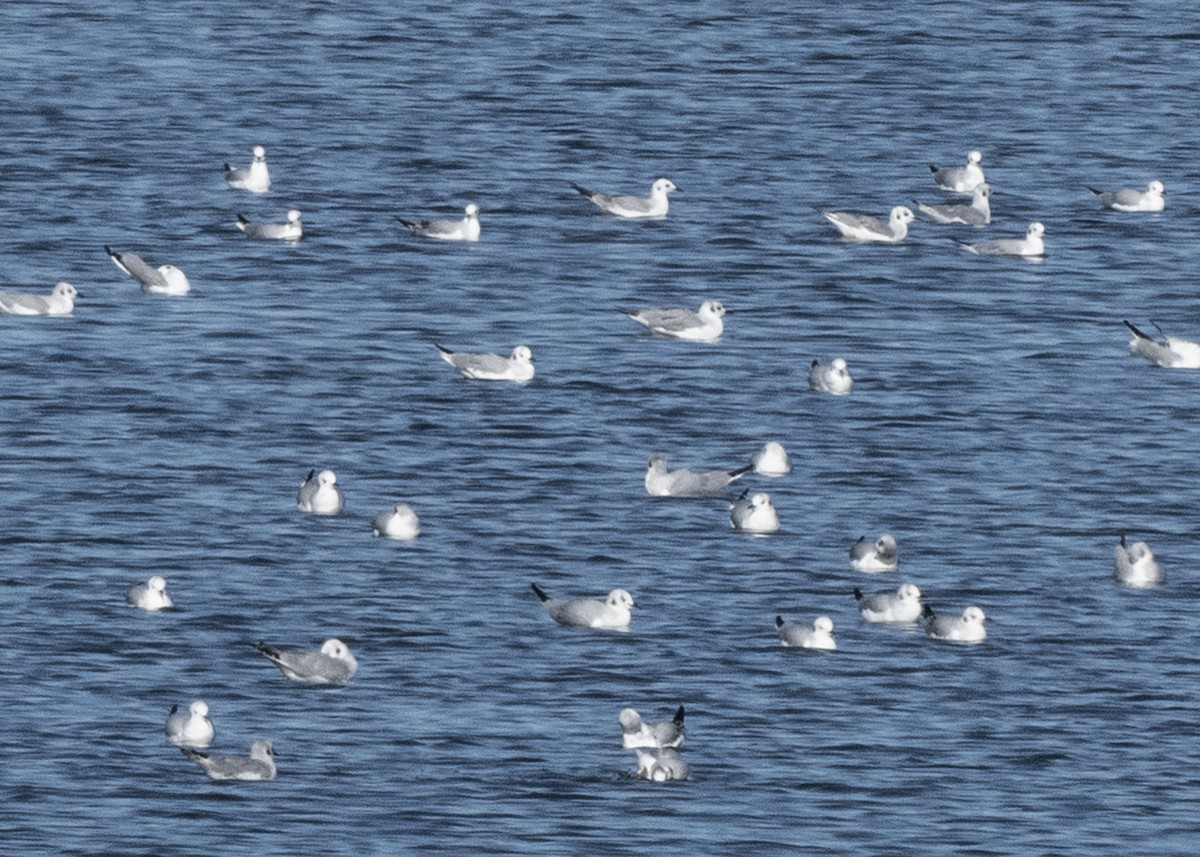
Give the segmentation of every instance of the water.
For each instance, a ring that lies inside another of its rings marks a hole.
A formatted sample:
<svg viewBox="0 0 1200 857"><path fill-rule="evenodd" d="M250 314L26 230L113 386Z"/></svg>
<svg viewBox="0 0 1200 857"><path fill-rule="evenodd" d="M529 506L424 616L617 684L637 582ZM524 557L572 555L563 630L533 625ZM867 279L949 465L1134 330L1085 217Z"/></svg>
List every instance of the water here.
<svg viewBox="0 0 1200 857"><path fill-rule="evenodd" d="M1200 106L1196 27L1167 2L681 4L339 4L115 3L5 3L2 17L3 289L45 289L65 278L84 292L72 319L0 319L3 638L2 850L72 854L638 854L647 853L1059 854L1196 853L1198 796L1194 456L1200 428L1194 373L1160 371L1128 356L1122 317L1196 339L1194 118ZM981 235L919 222L901 247L841 243L817 207L877 212L914 199L939 201L925 165L958 162L979 147L994 190L992 236L1019 236L1033 218L1048 226L1045 263L970 257L950 241ZM648 453L662 450L678 465L736 467L769 438L781 439L798 464L791 478L743 483L772 493L784 530L766 539L731 533L724 501L651 501L640 485ZM912 579L944 613L977 603L994 619L985 645L963 648L860 622L849 590L890 588ZM281 774L272 784L214 785L163 739L166 710L200 697L211 704L219 752L241 753L259 736L274 740ZM686 704L691 781L667 786L635 782L615 717L628 704L659 720ZM329 635L348 641L362 666L350 688L324 692L287 684L252 644L315 645ZM640 602L630 635L571 633L550 624L528 586L571 597L628 587ZM696 305L709 296L730 307L725 338L714 346L655 340L614 309ZM527 388L467 382L436 358L433 342L468 351L533 346L539 375ZM567 185L641 193L661 174L682 186L666 222L630 225L603 217ZM106 259L103 244L187 271L194 292L182 300L145 296ZM1118 591L1109 578L1120 533L1151 542L1169 577L1157 591ZM454 217L469 200L480 204L484 240L472 247L424 244L400 228L396 217ZM346 515L323 521L296 513L294 490L312 466L336 469L347 496ZM1157 177L1168 187L1164 214L1126 217L1101 210L1085 187L1143 185ZM780 649L772 626L776 613L796 622L831 615L841 649L832 656ZM848 570L849 544L886 530L899 537L902 574L871 578ZM247 242L234 216L279 220L301 207L309 235L297 247ZM370 538L370 517L401 499L422 515L423 535L410 546ZM265 144L275 184L264 198L226 189L220 163L244 164ZM857 384L845 400L807 391L808 362L847 356ZM147 616L124 606L124 589L156 572L167 577L179 609Z"/></svg>

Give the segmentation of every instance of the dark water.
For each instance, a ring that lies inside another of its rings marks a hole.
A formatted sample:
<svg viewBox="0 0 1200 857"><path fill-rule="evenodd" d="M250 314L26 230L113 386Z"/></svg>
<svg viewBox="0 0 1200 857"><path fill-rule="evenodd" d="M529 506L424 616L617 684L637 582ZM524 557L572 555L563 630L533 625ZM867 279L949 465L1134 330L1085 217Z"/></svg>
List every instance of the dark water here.
<svg viewBox="0 0 1200 857"><path fill-rule="evenodd" d="M210 2L5 3L0 11L3 289L41 291L66 278L84 293L71 319L0 319L0 579L4 593L0 850L24 854L1054 854L1194 854L1200 841L1194 472L1200 425L1195 373L1161 371L1128 356L1122 317L1197 339L1195 119L1200 108L1200 30L1182 5L1163 2L677 3L238 4ZM1018 236L1034 218L1048 227L1045 263L971 257L954 247L955 228L918 223L901 247L843 244L815 208L873 211L936 197L926 164L956 162L980 147L994 192L992 236ZM798 464L791 478L745 482L774 496L784 529L768 539L731 533L724 501L652 502L641 489L646 456L657 449L679 464L736 466L768 438L781 439ZM891 588L911 579L946 613L977 603L993 618L986 644L963 648L860 622L849 590ZM163 739L166 709L199 697L211 704L219 752L240 753L257 737L273 739L281 772L273 784L214 785ZM686 703L692 780L664 786L635 782L615 718L625 704L662 718ZM313 645L330 635L349 642L362 666L350 688L322 693L285 682L251 644ZM630 588L641 605L629 635L574 633L553 626L528 590L531 579L564 596ZM711 346L654 340L613 308L696 305L709 296L731 308L723 341ZM539 375L528 387L467 382L438 360L432 342L471 351L533 347ZM605 219L566 183L641 193L661 174L682 186L666 222L634 224ZM194 287L185 299L145 296L104 257L103 243L184 268ZM471 200L481 205L484 239L476 246L431 246L401 232L395 217L452 216ZM1109 576L1119 534L1150 541L1169 577L1157 591L1118 591ZM336 469L348 499L344 517L312 520L294 510L295 487L312 466ZM829 655L780 649L773 616L832 616L841 650ZM1117 215L1100 209L1085 187L1143 185L1157 177L1168 187L1163 215ZM899 538L902 575L868 577L848 570L849 543L886 530ZM265 144L275 184L264 198L226 189L219 169ZM298 247L246 242L233 218L277 219L301 207L309 234ZM370 538L369 518L400 499L416 507L425 531L411 546ZM858 382L845 400L807 391L807 363L845 355ZM152 616L125 607L124 589L156 572L167 577L179 609Z"/></svg>

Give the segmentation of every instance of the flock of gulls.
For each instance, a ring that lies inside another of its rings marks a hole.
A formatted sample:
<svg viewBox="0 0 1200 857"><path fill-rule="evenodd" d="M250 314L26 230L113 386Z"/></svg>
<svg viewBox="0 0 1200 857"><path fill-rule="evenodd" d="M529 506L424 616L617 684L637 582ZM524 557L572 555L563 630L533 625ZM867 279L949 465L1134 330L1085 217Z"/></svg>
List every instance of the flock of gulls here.
<svg viewBox="0 0 1200 857"><path fill-rule="evenodd" d="M264 781L277 776L271 741L255 740L247 756L217 756L207 751L217 736L207 703L195 699L185 712L172 705L165 724L166 737L213 780ZM937 615L915 583L905 581L896 588L869 594L852 587L861 617L870 624L919 625L935 640L972 644L986 640L986 614L976 605L967 605L959 615ZM663 452L650 455L644 482L647 495L666 498L719 497L747 472L774 479L787 476L793 468L786 449L770 440L742 467L709 470L671 469ZM637 752L636 776L657 782L688 778L688 767L679 752L685 736L683 705L670 720L647 724L632 707L618 712L624 749ZM936 186L947 194L970 197L970 201L915 205L933 223L985 228L991 223L990 196L979 151L969 152L965 166L929 167ZM352 682L359 663L344 642L329 638L318 650L285 649L261 641L256 648L287 680L313 686L338 687ZM617 588L603 598L556 598L533 581L530 587L550 618L560 626L621 632L630 628L636 600L628 590ZM716 342L724 333L725 306L710 298L696 308L648 308L624 313L657 336L700 342ZM468 379L526 384L535 377L533 354L527 345L516 345L509 356L454 351L435 345L442 359ZM907 206L895 206L886 221L868 215L833 211L822 212L844 238L854 241L895 244L904 241L917 215ZM650 196L612 195L570 185L607 215L628 220L662 219L668 215L670 194L681 189L672 181L661 177L652 183ZM1129 344L1131 354L1168 368L1200 369L1200 345L1158 332L1158 338L1125 321L1133 336ZM187 276L174 265L151 266L136 254L103 248L115 265L153 295L184 296L191 290ZM1147 543L1121 537L1115 552L1113 575L1118 584L1137 588L1159 586L1166 578ZM71 283L59 282L48 295L0 292L0 312L12 316L70 316L79 293ZM298 488L297 507L302 512L322 517L342 514L345 499L334 471L313 469ZM779 516L768 493L746 491L729 505L731 527L762 537L780 529ZM850 569L869 575L899 571L898 541L889 533L870 541L864 536L849 548ZM432 240L474 242L480 240L479 208L471 203L461 219L400 220L415 235ZM837 649L832 618L821 614L809 625L774 617L778 638L782 646L828 651ZM1023 237L959 243L969 253L1037 258L1045 255L1044 224L1033 221ZM1165 208L1163 183L1151 180L1146 189L1092 190L1102 206L1121 212L1157 212ZM372 518L373 535L407 542L420 536L420 522L412 507L400 502ZM846 359L838 357L825 364L813 359L808 376L810 389L837 397L852 394L853 382ZM282 222L253 222L238 213L235 224L249 239L297 241L303 237L302 212L292 208ZM256 146L247 168L224 167L228 187L262 195L272 186L264 147ZM175 606L162 575L128 589L127 604L152 613Z"/></svg>

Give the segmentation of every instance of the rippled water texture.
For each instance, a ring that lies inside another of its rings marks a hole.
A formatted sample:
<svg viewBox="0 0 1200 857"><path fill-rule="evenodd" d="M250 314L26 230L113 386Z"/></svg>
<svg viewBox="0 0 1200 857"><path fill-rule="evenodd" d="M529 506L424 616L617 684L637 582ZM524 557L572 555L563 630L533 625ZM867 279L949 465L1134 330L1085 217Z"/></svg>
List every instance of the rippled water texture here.
<svg viewBox="0 0 1200 857"><path fill-rule="evenodd" d="M546 3L9 2L0 11L5 83L0 92L2 290L43 291L65 278L83 294L70 319L0 318L0 583L4 592L0 839L17 854L902 854L949 855L1197 853L1196 454L1200 424L1196 372L1162 370L1129 356L1123 318L1200 340L1195 271L1200 32L1184 6L1162 2ZM738 467L769 438L792 451L793 475L736 483L772 495L783 529L762 539L731 532L725 500L653 500L641 486L647 455L664 451L675 466ZM961 163L971 147L983 150L995 218L986 233L918 221L899 247L841 241L819 209L886 213L893 205L940 201L927 165ZM218 753L243 754L256 737L274 741L280 775L272 784L214 784L164 739L166 710L202 697L211 707ZM993 620L982 646L938 645L916 630L865 625L850 595L913 580L943 614L977 603ZM686 704L688 782L639 783L616 720L624 705L660 720ZM323 691L287 682L253 644L310 647L336 635L361 663L350 687ZM575 632L554 626L529 589L533 580L557 597L598 596L623 586L638 599L630 634ZM614 310L697 305L708 297L730 308L721 342L658 340ZM470 352L532 347L538 374L528 386L467 381L439 360L433 343ZM679 183L666 221L634 224L607 218L568 185L642 194L659 175ZM182 299L145 295L105 257L103 245L185 270L193 291ZM1120 534L1151 543L1168 576L1157 590L1117 590L1110 575ZM1033 219L1047 225L1044 263L970 256L951 240L1019 236ZM469 201L480 205L483 239L473 246L423 242L397 220L457 216ZM311 468L335 469L347 499L342 517L310 518L296 512L295 489ZM1142 186L1155 177L1168 187L1162 215L1102 211L1086 187ZM900 542L900 573L873 577L848 569L849 544L885 531ZM774 616L801 623L829 614L840 650L823 654L779 647ZM266 146L274 184L262 197L226 188L220 164L247 165L253 145ZM409 545L370 537L371 517L400 500L417 509L423 533ZM275 220L301 208L307 236L296 246L246 240L234 219ZM166 577L178 609L154 616L125 607L124 590L155 573ZM807 390L810 361L846 357L856 386L842 399Z"/></svg>

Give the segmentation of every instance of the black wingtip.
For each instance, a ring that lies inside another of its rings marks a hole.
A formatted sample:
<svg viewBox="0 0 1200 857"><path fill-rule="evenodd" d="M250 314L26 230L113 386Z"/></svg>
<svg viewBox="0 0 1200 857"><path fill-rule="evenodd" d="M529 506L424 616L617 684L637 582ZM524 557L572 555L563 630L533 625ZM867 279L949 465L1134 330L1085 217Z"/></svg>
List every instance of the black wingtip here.
<svg viewBox="0 0 1200 857"><path fill-rule="evenodd" d="M939 169L936 165L930 164L929 167L931 173L936 174L939 170Z"/></svg>
<svg viewBox="0 0 1200 857"><path fill-rule="evenodd" d="M549 600L549 596L535 583L531 583L532 591L536 594L540 601L545 602Z"/></svg>
<svg viewBox="0 0 1200 857"><path fill-rule="evenodd" d="M1126 548L1126 537L1124 533L1122 533L1119 540L1119 543L1122 548Z"/></svg>
<svg viewBox="0 0 1200 857"><path fill-rule="evenodd" d="M1089 186L1088 189L1089 191L1098 197L1104 192L1097 189Z"/></svg>
<svg viewBox="0 0 1200 857"><path fill-rule="evenodd" d="M862 592L860 588L856 586L853 589L853 594L856 601L861 601L864 597Z"/></svg>
<svg viewBox="0 0 1200 857"><path fill-rule="evenodd" d="M751 463L729 471L728 471L731 478L736 478L745 474L753 469L754 465Z"/></svg>
<svg viewBox="0 0 1200 857"><path fill-rule="evenodd" d="M785 623L781 615L777 615L775 618L775 624L777 628L782 628Z"/></svg>
<svg viewBox="0 0 1200 857"><path fill-rule="evenodd" d="M305 483L312 481L316 473L315 468L311 468L305 479Z"/></svg>
<svg viewBox="0 0 1200 857"><path fill-rule="evenodd" d="M575 190L582 195L590 198L594 193L580 185L573 182L569 182L569 185Z"/></svg>
<svg viewBox="0 0 1200 857"><path fill-rule="evenodd" d="M239 212L237 215L237 222L244 225L249 223L248 219Z"/></svg>
<svg viewBox="0 0 1200 857"><path fill-rule="evenodd" d="M1123 320L1124 325L1133 332L1134 335L1141 339L1144 339L1149 341L1153 341L1153 339L1127 320Z"/></svg>
<svg viewBox="0 0 1200 857"><path fill-rule="evenodd" d="M935 617L935 613L932 607L928 603L924 603L922 607L922 617L927 620L933 619Z"/></svg>
<svg viewBox="0 0 1200 857"><path fill-rule="evenodd" d="M111 257L115 259L119 259L119 254L114 251L107 245L103 245L106 253Z"/></svg>
<svg viewBox="0 0 1200 857"><path fill-rule="evenodd" d="M680 704L673 718L673 722L677 725L681 726L684 724L685 716L685 707Z"/></svg>

